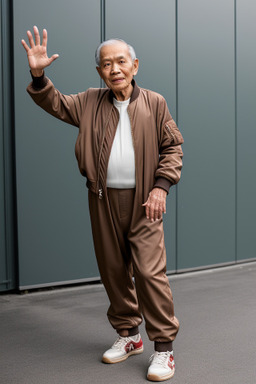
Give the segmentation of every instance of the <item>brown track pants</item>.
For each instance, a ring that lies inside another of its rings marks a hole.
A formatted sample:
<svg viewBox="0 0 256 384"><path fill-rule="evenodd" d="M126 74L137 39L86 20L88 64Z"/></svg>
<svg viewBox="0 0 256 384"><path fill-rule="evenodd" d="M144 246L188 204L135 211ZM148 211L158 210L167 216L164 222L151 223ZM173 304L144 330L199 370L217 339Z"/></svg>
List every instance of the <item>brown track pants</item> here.
<svg viewBox="0 0 256 384"><path fill-rule="evenodd" d="M147 333L150 340L163 343L170 342L174 340L179 328L179 321L174 315L173 301L172 294L166 274L166 255L162 220L151 222L146 218L145 209L136 199L135 189L119 189L107 188L107 196L100 200L97 195L89 190L89 205L93 237L96 256L101 277L110 301L110 306L108 312L108 318L113 327L118 332L136 327L142 322L142 313L145 320ZM134 275L135 285L132 279Z"/></svg>

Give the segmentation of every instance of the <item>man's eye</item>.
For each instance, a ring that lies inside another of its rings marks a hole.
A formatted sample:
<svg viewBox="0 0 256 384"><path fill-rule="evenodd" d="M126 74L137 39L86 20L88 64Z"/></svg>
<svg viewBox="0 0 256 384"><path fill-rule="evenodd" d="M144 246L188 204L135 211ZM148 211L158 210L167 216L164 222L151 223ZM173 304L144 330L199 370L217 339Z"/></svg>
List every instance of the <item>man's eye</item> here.
<svg viewBox="0 0 256 384"><path fill-rule="evenodd" d="M104 66L105 68L109 66L110 64L109 63L105 63Z"/></svg>
<svg viewBox="0 0 256 384"><path fill-rule="evenodd" d="M122 64L126 62L124 60L120 60L121 65Z"/></svg>

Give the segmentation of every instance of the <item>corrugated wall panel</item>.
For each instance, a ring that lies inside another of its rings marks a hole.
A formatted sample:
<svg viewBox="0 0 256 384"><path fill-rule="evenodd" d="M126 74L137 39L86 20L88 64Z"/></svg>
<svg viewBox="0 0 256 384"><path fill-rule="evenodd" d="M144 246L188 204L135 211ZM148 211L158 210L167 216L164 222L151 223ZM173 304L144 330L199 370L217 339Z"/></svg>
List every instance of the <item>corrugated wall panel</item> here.
<svg viewBox="0 0 256 384"><path fill-rule="evenodd" d="M6 251L5 236L6 238L5 231L5 200L4 195L5 197L4 184L5 186L4 179L4 132L3 109L3 101L2 92L3 88L2 81L3 70L2 65L2 57L3 53L2 48L2 30L0 27L1 56L0 57L0 118L0 291L5 290L7 285L3 282L7 280L6 269ZM0 2L0 20L2 20L2 5Z"/></svg>
<svg viewBox="0 0 256 384"><path fill-rule="evenodd" d="M19 260L20 288L24 287L79 280L99 276L93 248L87 201L87 191L84 178L80 175L74 153L74 148L78 130L53 118L35 105L26 92L26 86L31 81L26 54L20 42L22 38L26 38L26 30L38 26L41 32L44 26L48 31L49 42L48 47L49 56L56 52L61 56L45 71L62 93L75 93L91 87L99 87L99 78L95 69L94 58L95 47L100 43L100 0L74 0L70 2L59 0L52 1L14 0L15 100L16 148Z"/></svg>
<svg viewBox="0 0 256 384"><path fill-rule="evenodd" d="M255 19L256 15L256 4L254 0L237 0L237 99L237 225L237 256L238 260L252 258L256 258L256 232L255 228L256 214L256 206L255 202L256 190L255 166L256 164L255 156L256 140L256 77L255 73L256 65L256 51L255 47L256 27Z"/></svg>
<svg viewBox="0 0 256 384"><path fill-rule="evenodd" d="M0 59L0 291L10 290L16 288L15 263L16 259L15 250L15 216L14 212L15 208L15 200L13 162L14 143L13 136L13 124L12 117L13 113L12 106L12 57L11 53L12 49L11 32L11 3L7 0L0 1L0 44L1 48Z"/></svg>
<svg viewBox="0 0 256 384"><path fill-rule="evenodd" d="M178 107L179 125L184 135L185 141L183 148L185 153L183 175L179 188L178 221L178 269L192 268L212 264L235 261L235 99L234 46L234 2L230 0L225 1L195 0L183 0L178 2Z"/></svg>

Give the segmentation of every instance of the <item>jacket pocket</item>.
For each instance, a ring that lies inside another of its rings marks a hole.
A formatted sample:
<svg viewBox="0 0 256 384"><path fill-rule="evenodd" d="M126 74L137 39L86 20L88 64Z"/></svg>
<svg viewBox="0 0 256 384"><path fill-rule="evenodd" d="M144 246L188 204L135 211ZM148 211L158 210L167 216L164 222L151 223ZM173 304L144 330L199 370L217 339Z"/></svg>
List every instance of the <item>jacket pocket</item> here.
<svg viewBox="0 0 256 384"><path fill-rule="evenodd" d="M179 145L184 143L184 140L174 120L172 119L165 124L164 129L164 133L168 136L171 141L171 144L174 145Z"/></svg>

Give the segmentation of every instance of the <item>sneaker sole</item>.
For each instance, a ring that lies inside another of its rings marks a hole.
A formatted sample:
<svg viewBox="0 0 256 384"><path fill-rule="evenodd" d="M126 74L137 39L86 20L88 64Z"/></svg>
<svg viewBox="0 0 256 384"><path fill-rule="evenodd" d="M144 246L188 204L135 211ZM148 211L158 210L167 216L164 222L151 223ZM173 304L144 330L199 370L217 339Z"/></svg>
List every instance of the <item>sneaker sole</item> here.
<svg viewBox="0 0 256 384"><path fill-rule="evenodd" d="M133 355L141 354L142 353L144 349L143 346L141 348L134 350L133 350L129 352L125 355L124 356L113 359L108 358L103 356L102 361L103 363L112 364L118 363L124 361L129 357Z"/></svg>
<svg viewBox="0 0 256 384"><path fill-rule="evenodd" d="M175 368L172 372L163 376L160 376L152 374L148 374L147 377L147 378L149 381L158 382L164 381L169 379L173 377L175 372Z"/></svg>

